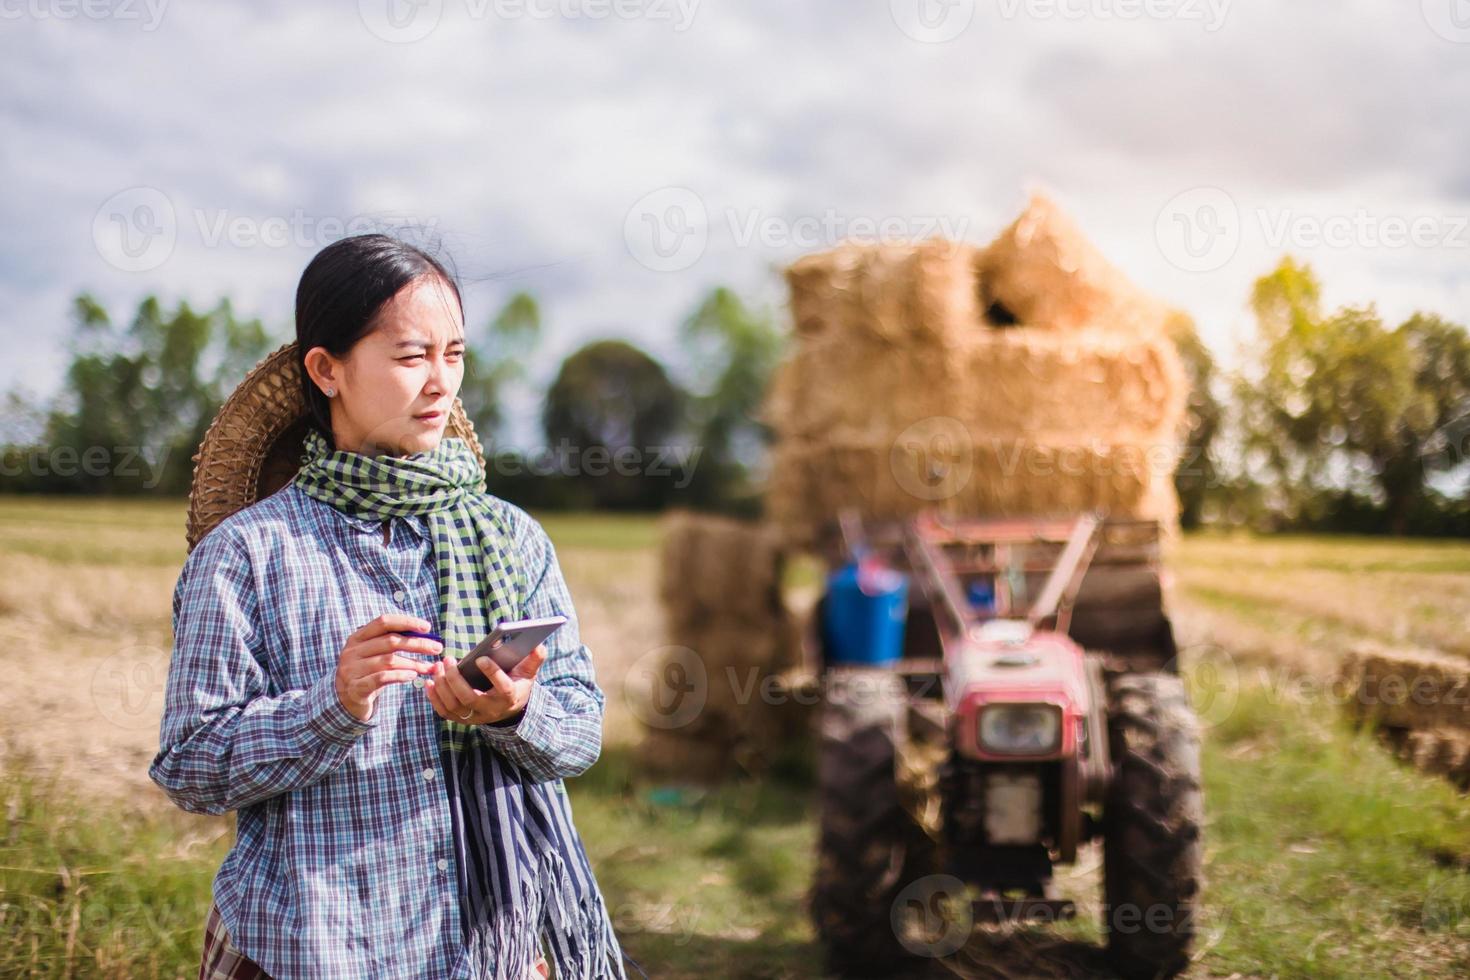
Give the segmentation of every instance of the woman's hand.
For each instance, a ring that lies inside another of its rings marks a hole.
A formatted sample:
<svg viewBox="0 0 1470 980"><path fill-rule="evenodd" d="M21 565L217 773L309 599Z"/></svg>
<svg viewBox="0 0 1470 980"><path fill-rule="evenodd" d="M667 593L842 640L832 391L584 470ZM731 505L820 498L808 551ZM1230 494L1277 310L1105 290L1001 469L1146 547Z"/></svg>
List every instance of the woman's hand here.
<svg viewBox="0 0 1470 980"><path fill-rule="evenodd" d="M425 685L425 690L436 713L444 719L462 724L481 724L503 720L522 711L529 699L535 676L546 659L545 644L538 646L508 673L487 658L479 661L491 684L487 691L480 691L472 687L460 674L457 663L447 654L437 663Z"/></svg>
<svg viewBox="0 0 1470 980"><path fill-rule="evenodd" d="M369 720L379 691L388 685L412 680L433 670L436 664L403 656L404 651L439 655L443 645L427 638L404 636L395 631L429 631L430 624L419 618L403 614L383 614L364 625L350 636L340 653L336 670L335 685L338 698L348 712L363 721Z"/></svg>

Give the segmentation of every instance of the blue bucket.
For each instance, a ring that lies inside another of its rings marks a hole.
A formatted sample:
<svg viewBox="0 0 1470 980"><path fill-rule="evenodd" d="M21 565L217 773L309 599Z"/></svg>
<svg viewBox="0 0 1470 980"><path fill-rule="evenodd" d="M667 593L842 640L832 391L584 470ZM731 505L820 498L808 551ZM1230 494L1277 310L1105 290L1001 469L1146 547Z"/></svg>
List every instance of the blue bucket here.
<svg viewBox="0 0 1470 980"><path fill-rule="evenodd" d="M845 565L828 575L822 627L827 661L834 664L881 666L892 664L901 658L908 603L908 579L906 575L875 560L866 558Z"/></svg>

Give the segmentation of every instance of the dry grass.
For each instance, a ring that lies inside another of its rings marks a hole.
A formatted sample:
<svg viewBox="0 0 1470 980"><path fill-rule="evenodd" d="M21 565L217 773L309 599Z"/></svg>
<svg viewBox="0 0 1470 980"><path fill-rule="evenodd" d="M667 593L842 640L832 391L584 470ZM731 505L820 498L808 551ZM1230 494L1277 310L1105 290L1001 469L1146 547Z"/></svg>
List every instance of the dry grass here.
<svg viewBox="0 0 1470 980"><path fill-rule="evenodd" d="M1346 537L1323 538L1195 536L1181 541L1174 563L1178 599L1186 610L1249 629L1265 627L1278 638L1291 638L1297 646L1318 646L1333 661L1353 639L1372 639L1391 644L1404 643L1470 656L1470 544L1459 542L1411 541Z"/></svg>

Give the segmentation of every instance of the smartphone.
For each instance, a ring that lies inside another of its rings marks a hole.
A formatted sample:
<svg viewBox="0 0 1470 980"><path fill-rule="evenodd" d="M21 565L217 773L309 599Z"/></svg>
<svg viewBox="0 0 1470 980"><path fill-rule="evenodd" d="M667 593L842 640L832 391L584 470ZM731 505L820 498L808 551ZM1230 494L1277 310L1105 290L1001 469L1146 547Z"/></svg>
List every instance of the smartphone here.
<svg viewBox="0 0 1470 980"><path fill-rule="evenodd" d="M491 662L508 672L518 664L548 637L567 621L567 617L558 615L546 618L502 623L469 653L459 660L458 665L461 674L472 687L481 691L489 690L491 686L486 670Z"/></svg>

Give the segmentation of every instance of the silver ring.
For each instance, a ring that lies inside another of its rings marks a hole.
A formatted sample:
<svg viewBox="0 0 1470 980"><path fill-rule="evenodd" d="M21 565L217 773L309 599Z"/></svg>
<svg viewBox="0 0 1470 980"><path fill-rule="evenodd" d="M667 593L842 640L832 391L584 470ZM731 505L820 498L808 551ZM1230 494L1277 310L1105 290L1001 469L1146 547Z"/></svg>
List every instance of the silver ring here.
<svg viewBox="0 0 1470 980"><path fill-rule="evenodd" d="M464 714L457 716L463 721L467 721L471 719L473 714L472 710Z"/></svg>

